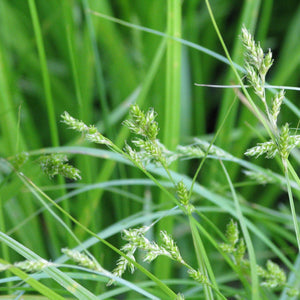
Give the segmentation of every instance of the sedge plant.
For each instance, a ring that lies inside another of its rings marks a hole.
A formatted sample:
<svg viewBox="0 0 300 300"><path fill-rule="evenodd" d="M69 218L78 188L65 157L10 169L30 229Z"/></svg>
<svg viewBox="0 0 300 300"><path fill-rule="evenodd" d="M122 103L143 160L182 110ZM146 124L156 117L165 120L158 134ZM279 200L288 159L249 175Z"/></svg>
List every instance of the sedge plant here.
<svg viewBox="0 0 300 300"><path fill-rule="evenodd" d="M248 230L259 236L260 232L251 220L257 213L268 224L275 224L276 211L242 205L238 214L240 196L233 192L232 197L238 205L232 205L231 196L208 190L198 184L196 178L202 167L202 163L191 181L188 176L174 172L171 164L177 160L202 159L203 164L207 158L235 162L247 169L245 173L250 174L258 183L279 183L287 189L298 248L300 249L300 238L296 212L292 190L300 187L300 181L289 160L290 152L300 144L300 135L292 135L289 123L282 126L278 126L278 118L285 95L283 90L276 93L272 99L267 99L266 86L266 76L273 62L271 50L264 54L260 44L256 43L247 29L242 28L242 41L246 50L245 65L248 80L264 109L262 114L255 101L245 93L250 104L270 137L269 141L260 143L246 151L245 155L256 157L264 155L268 158L276 158L283 170L284 178L274 172L264 170L217 147L207 139L196 139L192 145L182 146L170 150L158 140L159 126L156 120L157 114L153 108L145 112L136 104L130 107L129 118L122 123L135 137L125 141L125 148L120 147L93 125L88 125L65 112L62 116L62 120L68 127L81 133L86 142L101 145L108 148L108 152L101 152L102 156L116 154L116 160L133 167L148 178L147 184L157 186L164 195L159 210L168 201L167 210L154 217L149 224L136 224L120 231L123 244L118 244L117 248L111 247L120 257L116 262L116 267L111 271L106 270L99 261L90 252L82 250L88 247L76 237L68 226L73 222L96 240L94 244L105 241L98 235L83 226L66 211L60 210L71 223L67 224L53 212L54 217L66 227L78 245L79 249L66 246L61 250L63 259L71 261L75 264L65 264L44 259L34 255L27 249L5 234L0 235L1 240L24 256L27 260L11 263L1 260L0 270L15 274L42 294L51 299L63 299L56 290L47 288L43 283L38 284L39 276L52 276L65 290L82 299L91 299L112 297L108 292L115 292L121 286L138 293L143 297L151 299L226 299L232 298L249 299L257 294L261 299L274 298L285 292L290 297L297 297L299 289L288 281L288 272L293 273L294 267L278 248L270 241L266 239L268 245L278 257L272 257L264 264L254 261L250 249L251 239L244 234ZM77 187L75 181L84 178L85 170L80 171L69 163L63 148L57 148L42 156L37 160L42 170L53 180L54 176L60 175L72 181L73 187ZM184 244L164 230L159 231L160 235L156 237L151 235L155 226L175 212L180 220L184 220L185 226L191 234L189 247L195 255L195 259L186 255ZM187 285L192 285L194 290L185 290L185 283L180 283L173 287L161 279L156 277L157 273L151 268L153 263L160 256L166 257L180 272L180 276L188 278ZM48 75L38 20L34 17L34 26L39 44L39 51L46 81L48 112L52 127L52 144L58 146L57 130L52 110L54 106L49 88ZM80 272L90 280L101 279L107 284L107 294L96 289L91 292L74 279L79 274L74 272ZM72 28L67 27L68 48L72 56L72 68L78 96L81 99L77 68L71 36ZM230 214L230 220L225 229L221 230L206 216L211 213ZM9 159L11 169L21 176L19 172L31 153L24 152ZM132 275L128 275L129 281L123 279L127 270L134 274L137 270L150 278L150 287L135 280L131 282ZM89 23L89 36L93 42L93 47L97 50L87 1L83 1ZM220 268L213 261L216 256L228 269L228 278L219 277ZM129 84L120 84L120 89L133 88L134 77L124 75L124 80ZM39 196L50 201L51 206L44 205L51 212L54 206L59 209L59 205L41 192ZM283 223L290 220L288 213L278 213L278 220ZM287 228L280 231L292 243L294 237ZM124 55L120 55L120 62L124 63L120 69L129 73L130 65L123 62ZM79 98L80 116L88 122L82 102ZM35 1L29 1L32 15L36 15ZM98 89L102 88L103 75L97 74ZM102 103L106 107L104 123L109 130L107 105ZM202 203L205 197L216 205L208 207ZM252 292L255 275L258 284L256 293ZM59 268L67 268L75 273L59 272ZM109 34L114 32L113 27L107 26ZM98 92L102 97L106 98L104 90ZM105 252L97 253L98 257L105 256ZM87 148L86 153L90 155L93 151ZM32 194L39 190L35 185ZM175 79L172 87L177 90ZM38 155L48 150L40 150ZM29 287L23 284L24 291ZM176 43L184 41L177 38ZM230 185L232 192L236 187ZM112 56L116 57L118 53L114 52ZM242 227L240 233L238 221ZM232 288L232 281L237 288ZM64 10L69 9L65 3ZM85 150L81 149L71 155ZM169 76L173 69L169 68ZM117 49L122 54L123 49ZM96 64L100 64L97 57Z"/></svg>
<svg viewBox="0 0 300 300"><path fill-rule="evenodd" d="M196 209L191 200L189 190L182 180L175 182L172 173L169 169L169 165L175 160L181 157L205 157L206 152L213 156L220 158L230 158L231 156L224 151L204 141L198 141L198 145L184 146L179 146L176 151L170 151L157 140L159 127L155 120L156 114L152 108L145 113L137 105L133 105L130 109L130 118L123 123L135 134L134 138L127 143L123 149L118 148L112 141L104 136L93 126L89 126L71 116L66 112L62 115L63 122L67 124L70 128L80 132L87 141L105 145L128 160L159 186L173 202L188 218L192 218L191 223L196 222L200 225L194 215ZM192 267L183 257L173 238L165 231L160 232L161 242L151 241L146 235L160 219L149 225L137 228L130 228L122 231L122 239L127 243L119 249L124 253L117 262L116 268L111 272L104 269L92 255L65 248L61 251L85 271L91 270L111 279L107 283L108 287L117 282L122 283L120 278L128 268L132 274L136 269L136 253L141 250L144 254L143 261L149 263L153 262L158 256L164 256L187 269L188 276L203 287L205 299L226 299L215 280L209 265L205 260L198 268ZM241 280L247 282L250 269L250 263L247 257L247 248L244 240L240 235L237 223L230 219L225 233L224 242L215 245L218 251L232 264L232 268L238 273ZM261 280L261 286L268 289L281 290L288 287L288 293L291 297L298 294L298 290L288 286L284 270L275 262L268 260L265 268L257 264L257 272ZM40 157L41 168L50 176L60 174L66 177L76 180L80 178L79 171L67 163L66 157L58 154ZM55 267L61 268L65 266L46 261L47 260L30 260L18 262L13 264L1 264L1 271L14 267L26 272L41 272L44 268ZM166 189L146 168L150 164L164 169L167 177L173 185L175 195ZM184 293L179 292L174 295L174 299L185 299ZM207 256L204 250L200 255Z"/></svg>

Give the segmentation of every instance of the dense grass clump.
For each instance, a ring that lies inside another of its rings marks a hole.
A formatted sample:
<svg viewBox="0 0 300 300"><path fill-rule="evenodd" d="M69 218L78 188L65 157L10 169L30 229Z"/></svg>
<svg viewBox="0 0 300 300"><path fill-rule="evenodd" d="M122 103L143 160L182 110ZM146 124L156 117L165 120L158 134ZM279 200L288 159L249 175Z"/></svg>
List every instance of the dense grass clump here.
<svg viewBox="0 0 300 300"><path fill-rule="evenodd" d="M86 299L298 299L300 291L300 239L299 220L300 180L298 176L300 136L298 132L300 112L296 101L299 97L300 29L300 7L298 1L290 1L289 6L279 1L208 1L188 0L146 1L134 0L14 1L2 0L0 4L0 68L1 134L0 187L1 294L11 298Z"/></svg>

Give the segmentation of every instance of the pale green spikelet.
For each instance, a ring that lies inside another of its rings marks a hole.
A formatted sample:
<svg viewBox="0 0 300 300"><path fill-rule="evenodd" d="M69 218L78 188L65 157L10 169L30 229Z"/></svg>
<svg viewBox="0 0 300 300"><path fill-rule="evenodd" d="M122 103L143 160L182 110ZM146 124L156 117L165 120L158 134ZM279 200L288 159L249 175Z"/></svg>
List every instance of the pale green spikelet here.
<svg viewBox="0 0 300 300"><path fill-rule="evenodd" d="M208 150L208 154L214 156L222 158L226 158L231 159L232 157L233 156L222 149L204 140L203 140L196 138L195 139L195 143L201 147L205 154Z"/></svg>
<svg viewBox="0 0 300 300"><path fill-rule="evenodd" d="M93 260L85 254L80 252L76 250L72 250L67 248L64 248L60 250L72 260L78 264L89 269L101 272L103 269L99 264L97 261Z"/></svg>
<svg viewBox="0 0 300 300"><path fill-rule="evenodd" d="M72 166L67 163L68 161L67 156L62 154L49 154L51 155L46 155L39 158L40 165L43 171L50 177L52 177L56 175L60 175L67 178L75 180L80 179L81 179L80 172L79 170Z"/></svg>
<svg viewBox="0 0 300 300"><path fill-rule="evenodd" d="M125 272L127 268L128 262L128 260L123 257L120 257L117 262L116 265L117 265L112 272L113 275L117 277L121 278L122 276ZM112 284L116 281L112 279L108 281L107 286L113 285Z"/></svg>
<svg viewBox="0 0 300 300"><path fill-rule="evenodd" d="M127 269L128 267L131 273L133 273L135 269L133 264L130 262L125 258L121 256L119 259L118 259L116 268L113 270L112 274L117 277L121 278ZM135 261L135 257L134 257L133 253L126 253L126 255ZM112 279L108 281L107 286L109 286L116 282L114 281L116 280Z"/></svg>
<svg viewBox="0 0 300 300"><path fill-rule="evenodd" d="M182 258L179 250L173 239L172 239L170 235L168 235L165 231L161 231L160 234L162 241L162 247L167 250L170 254L173 260L174 260L182 264L185 264L184 260Z"/></svg>
<svg viewBox="0 0 300 300"><path fill-rule="evenodd" d="M185 298L183 294L179 293L176 295L176 296L175 300L185 300Z"/></svg>
<svg viewBox="0 0 300 300"><path fill-rule="evenodd" d="M290 135L289 126L287 122L283 127L282 125L281 131L279 136L278 145L274 141L270 141L263 143L258 143L255 147L248 149L245 153L245 155L258 157L261 155L266 154L266 158L273 158L278 152L285 164L287 160L290 153L294 148L299 146L300 144L300 135Z"/></svg>
<svg viewBox="0 0 300 300"><path fill-rule="evenodd" d="M122 235L122 239L126 240L128 243L124 245L121 249L128 257L135 261L134 253L140 245L142 249L148 248L148 246L150 243L143 235L148 231L150 227L144 226L143 227L134 229L123 230ZM129 268L131 273L133 273L135 269L134 265L128 260L122 256L118 259L116 268L113 270L112 274L117 277L121 278L125 271ZM116 281L112 279L106 284L109 286L113 284Z"/></svg>
<svg viewBox="0 0 300 300"><path fill-rule="evenodd" d="M155 120L155 119L157 115L153 108L150 108L146 114L146 123L147 127L146 129L147 137L151 140L155 140L158 134L159 128L158 129L158 124Z"/></svg>
<svg viewBox="0 0 300 300"><path fill-rule="evenodd" d="M130 108L129 115L130 113L130 119L123 122L123 124L129 128L132 132L138 135L140 135L153 141L156 139L158 132L159 131L157 122L155 121L156 115L155 111L151 108L150 108L146 114L140 109L138 105L132 105Z"/></svg>
<svg viewBox="0 0 300 300"><path fill-rule="evenodd" d="M231 254L231 256L235 264L239 266L243 261L244 264L244 256L246 251L246 247L243 238L239 238L239 232L238 227L236 222L235 222L231 219L226 228L226 232L225 234L227 239L227 243L223 243L219 244L220 249L224 252L228 254Z"/></svg>
<svg viewBox="0 0 300 300"><path fill-rule="evenodd" d="M146 139L146 140L141 139L137 138L137 139L132 140L132 143L139 148L140 148L140 154L142 157L143 155L145 160L147 160L165 164L166 160L162 153L160 146L156 143L156 141Z"/></svg>
<svg viewBox="0 0 300 300"><path fill-rule="evenodd" d="M233 254L236 250L235 246L239 239L239 233L237 225L238 224L231 219L229 223L228 223L226 227L226 231L225 235L227 239L227 243L223 243L219 244L219 246L223 252L230 254Z"/></svg>
<svg viewBox="0 0 300 300"><path fill-rule="evenodd" d="M269 50L267 54L264 54L264 53L260 45L260 43L256 43L253 38L249 31L243 26L242 30L242 34L241 38L246 51L245 55L247 63L255 68L254 72L257 72L257 75L259 75L260 84L263 86L265 81L265 77L268 71L272 65L273 64L272 53L270 49Z"/></svg>
<svg viewBox="0 0 300 300"><path fill-rule="evenodd" d="M70 126L68 127L82 133L86 140L92 142L99 144L103 144L108 146L112 146L113 145L111 141L105 137L99 132L98 131L96 127L92 125L88 126L83 122L76 119L69 115L69 113L65 112L61 115L62 118L62 122Z"/></svg>
<svg viewBox="0 0 300 300"><path fill-rule="evenodd" d="M241 263L244 259L245 254L246 250L246 246L244 240L245 239L240 239L236 247L234 254L235 263L238 265L242 264Z"/></svg>
<svg viewBox="0 0 300 300"><path fill-rule="evenodd" d="M262 155L265 154L266 154L266 158L273 158L278 152L278 147L274 141L267 141L269 142L260 143L256 144L258 145L249 149L245 152L245 155L250 156L254 156L257 158Z"/></svg>
<svg viewBox="0 0 300 300"><path fill-rule="evenodd" d="M247 78L255 93L260 99L263 102L269 121L273 124L269 110L266 97L265 90L266 75L273 63L272 54L270 49L265 55L259 43L255 43L253 38L247 29L243 25L242 32L242 37L241 37L245 50L245 67L247 74Z"/></svg>
<svg viewBox="0 0 300 300"><path fill-rule="evenodd" d="M219 246L222 251L226 253L230 254L234 253L235 249L235 247L230 244L224 243L220 243Z"/></svg>
<svg viewBox="0 0 300 300"><path fill-rule="evenodd" d="M284 166L287 167L287 161L290 153L294 148L299 146L300 144L300 136L298 135L292 135L290 134L289 125L287 122L284 126L282 126L280 134L279 139L278 151L282 159Z"/></svg>
<svg viewBox="0 0 300 300"><path fill-rule="evenodd" d="M141 169L145 169L140 153L139 153L129 145L126 143L125 142L124 152L128 154L132 161L134 161Z"/></svg>
<svg viewBox="0 0 300 300"><path fill-rule="evenodd" d="M171 255L164 248L159 246L159 245L152 241L149 241L145 236L145 234L149 229L150 228L145 226L137 229L133 229L123 230L123 233L122 238L127 241L132 245L135 247L140 249L146 252L145 256L144 257L144 261L150 262L157 258L158 256L163 255L171 257Z"/></svg>
<svg viewBox="0 0 300 300"><path fill-rule="evenodd" d="M189 276L195 280L196 281L202 284L210 285L208 278L203 274L202 273L200 270L189 269L188 272Z"/></svg>
<svg viewBox="0 0 300 300"><path fill-rule="evenodd" d="M264 78L266 75L273 63L272 54L271 50L269 49L267 54L265 54L263 61L263 62L260 69L259 70L260 73Z"/></svg>
<svg viewBox="0 0 300 300"><path fill-rule="evenodd" d="M22 152L17 154L11 159L11 163L14 167L14 168L18 170L23 164L25 164L29 157L29 154L26 152Z"/></svg>
<svg viewBox="0 0 300 300"><path fill-rule="evenodd" d="M281 287L285 285L286 283L286 276L284 271L275 263L269 260L267 262L267 269L262 275L260 274L263 278L265 280L260 284L263 286L265 286L271 288Z"/></svg>
<svg viewBox="0 0 300 300"><path fill-rule="evenodd" d="M171 237L162 231L161 234L162 241L162 245L159 245L153 241L149 241L144 235L148 227L143 227L139 229L133 229L123 230L122 238L127 241L133 246L142 250L146 252L144 257L144 261L149 262L153 261L155 259L159 256L163 255L168 257L181 263L183 263L183 259L182 259L178 249Z"/></svg>
<svg viewBox="0 0 300 300"><path fill-rule="evenodd" d="M62 121L62 122L68 125L70 129L73 129L79 132L84 133L88 131L89 129L89 128L85 123L74 118L67 112L66 111L61 115Z"/></svg>
<svg viewBox="0 0 300 300"><path fill-rule="evenodd" d="M176 187L176 191L180 202L185 206L189 203L188 192L186 185L182 182L184 181L179 181Z"/></svg>
<svg viewBox="0 0 300 300"><path fill-rule="evenodd" d="M160 234L162 241L161 245L158 245L155 241L150 241L145 237L145 233L152 227L144 226L140 228L131 229L127 229L123 230L122 234L122 238L128 242L120 249L130 258L135 261L134 254L137 249L139 249L145 252L143 259L143 261L150 263L154 260L159 256L166 256L184 265L187 265L182 258L180 252L173 239L165 232L161 230ZM114 269L113 274L118 277L121 277L128 267L130 268L132 273L134 270L133 264L123 257L120 257L117 263L117 267ZM109 281L109 285L115 281L113 280Z"/></svg>
<svg viewBox="0 0 300 300"><path fill-rule="evenodd" d="M295 147L299 147L300 143L300 135L290 135L289 138L289 151L292 151Z"/></svg>
<svg viewBox="0 0 300 300"><path fill-rule="evenodd" d="M279 139L280 154L283 160L286 161L288 158L290 152L293 148L293 146L294 145L290 144L289 138L290 140L289 124L287 123L281 128L280 141Z"/></svg>
<svg viewBox="0 0 300 300"><path fill-rule="evenodd" d="M251 65L255 66L258 71L260 69L264 59L264 54L262 48L261 48L259 43L255 43L254 39L250 33L246 28L244 25L242 28L242 34L241 38L246 51L245 53L246 59Z"/></svg>
<svg viewBox="0 0 300 300"><path fill-rule="evenodd" d="M122 239L126 240L127 241L131 241L139 237L143 237L144 235L150 228L149 226L143 226L139 228L136 228L132 229L133 228L123 230L122 235Z"/></svg>
<svg viewBox="0 0 300 300"><path fill-rule="evenodd" d="M46 268L50 266L54 266L54 264L43 259L39 260L27 260L19 262L14 263L14 266L26 272L39 272Z"/></svg>
<svg viewBox="0 0 300 300"><path fill-rule="evenodd" d="M134 264L125 258L126 257L121 256L118 260L116 264L117 265L113 271L112 274L117 277L121 278L122 276L128 268L131 273L133 273L135 270ZM131 244L132 243L128 243L122 247L121 250L122 251L132 260L135 261L135 259L134 254L137 248L137 247ZM115 281L116 280L112 279L107 283L107 287L108 286L112 285Z"/></svg>
<svg viewBox="0 0 300 300"><path fill-rule="evenodd" d="M138 105L133 105L130 107L129 114L131 118L131 119L123 121L123 125L124 125L129 128L128 129L137 134L146 136L144 129L146 125L146 120L145 115L141 110Z"/></svg>
<svg viewBox="0 0 300 300"><path fill-rule="evenodd" d="M189 199L189 195L187 189L185 185L182 181L179 181L177 185L176 186L176 191L180 202L184 207L187 213L187 214L191 214L195 209L195 207L190 203Z"/></svg>
<svg viewBox="0 0 300 300"><path fill-rule="evenodd" d="M230 245L235 246L238 241L239 237L239 232L238 227L236 222L235 222L231 219L226 228L226 236L228 241Z"/></svg>
<svg viewBox="0 0 300 300"><path fill-rule="evenodd" d="M172 258L171 254L165 249L154 242L151 242L147 245L149 245L147 249L144 248L143 250L146 251L143 261L151 263L149 262L151 262L157 258L159 256L167 256L171 258Z"/></svg>
<svg viewBox="0 0 300 300"><path fill-rule="evenodd" d="M243 170L244 174L252 180L256 181L257 183L262 184L273 183L277 181L273 178L264 173L258 172L257 171Z"/></svg>
<svg viewBox="0 0 300 300"><path fill-rule="evenodd" d="M0 263L0 272L5 271L11 268L13 266L10 264L4 264Z"/></svg>
<svg viewBox="0 0 300 300"><path fill-rule="evenodd" d="M249 82L252 86L253 87L255 92L261 100L265 103L264 92L264 87L260 78L259 77L259 76L255 70L250 64L246 62L245 67L245 68L247 72L247 77Z"/></svg>
<svg viewBox="0 0 300 300"><path fill-rule="evenodd" d="M268 276L268 271L266 270L262 267L258 265L257 266L257 272L260 277L265 278Z"/></svg>
<svg viewBox="0 0 300 300"><path fill-rule="evenodd" d="M135 259L134 254L137 248L137 247L133 245L128 243L129 244L124 245L121 249L121 251L124 251L128 257L135 261ZM131 273L133 273L135 269L135 267L132 262L131 262L123 257L126 261L127 263L126 267L128 266L129 269ZM120 260L122 258L121 256Z"/></svg>
<svg viewBox="0 0 300 300"><path fill-rule="evenodd" d="M200 158L204 157L205 153L200 147L194 145L188 146L184 146L178 145L176 151L181 155L198 158Z"/></svg>
<svg viewBox="0 0 300 300"><path fill-rule="evenodd" d="M127 126L132 132L139 136L131 141L139 151L136 151L131 148L125 148L125 152L127 152L130 157L138 157L140 161L144 165L149 163L153 163L159 166L163 166L165 168L175 160L178 158L178 155L168 150L164 145L160 143L157 137L159 130L157 122L155 121L156 115L155 111L153 109L149 109L145 114L137 105L132 105L129 112L130 118L124 121L123 125Z"/></svg>
<svg viewBox="0 0 300 300"><path fill-rule="evenodd" d="M285 94L284 90L281 90L280 92L275 95L273 100L271 112L271 120L273 124L274 128L278 127L277 126L277 119L280 112L281 106L284 98L284 94Z"/></svg>

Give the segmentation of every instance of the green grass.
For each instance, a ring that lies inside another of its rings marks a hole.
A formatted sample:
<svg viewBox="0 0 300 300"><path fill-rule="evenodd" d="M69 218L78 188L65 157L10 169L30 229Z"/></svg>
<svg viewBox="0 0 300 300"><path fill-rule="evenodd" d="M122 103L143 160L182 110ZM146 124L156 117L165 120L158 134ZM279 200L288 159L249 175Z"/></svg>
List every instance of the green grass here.
<svg viewBox="0 0 300 300"><path fill-rule="evenodd" d="M300 41L300 6L297 0L289 1L289 5L276 1L210 1L188 0L149 1L133 0L14 1L2 0L0 4L0 210L1 266L25 260L45 259L56 264L39 272L30 273L15 267L1 271L0 295L58 299L62 298L95 299L172 299L180 292L188 299L231 299L237 294L243 299L297 299L287 295L289 287L300 290L299 237L298 226L299 218L300 182L297 174L300 160L299 149L292 150L286 169L280 159L252 159L244 155L246 150L272 137L268 122L256 117L264 108L252 89L241 88L244 98L235 90L197 86L193 83L226 85L238 84L245 75L243 49L240 37L243 24L250 29L265 51L271 47L275 61L267 77L268 84L299 87ZM133 136L122 123L134 102L143 110L155 109L160 130L158 138L172 152L179 145L199 145L197 138L222 149L224 156L212 153L213 146L204 146L202 159L183 155L166 170L151 164L142 170L121 154L126 142L130 144ZM145 237L161 245L160 230L166 230L173 237L187 266L161 256L152 263L142 263L142 251L134 264L137 269L134 274L126 273L114 286L106 287L107 280L114 277L112 272L120 255L127 256L119 250L126 243L122 238L122 230L149 225L157 221ZM40 169L38 157L51 153L66 153L72 165L80 170L82 179L75 182L59 175L49 179ZM231 218L239 224L239 238L244 238L249 266L247 276L221 248L222 243L227 243L226 226ZM115 144L111 148L87 142L82 135L70 130L60 119L65 110L88 125L93 124ZM299 90L287 90L278 124L289 123L291 134L297 134L299 125ZM286 271L288 287L273 290L259 284L263 281L256 266L265 267L268 260L272 260ZM76 249L94 257L108 273L76 265L61 252L62 248ZM184 214L174 185L182 180L188 189L190 199L197 210L191 215ZM194 281L187 273L189 267L200 270L209 280L209 284ZM29 160L18 169L11 166L16 153L29 152ZM267 96L270 100L275 89L268 89ZM249 177L244 173L252 171L257 177ZM250 110L246 101L255 107ZM259 181L257 175L264 178L264 182Z"/></svg>

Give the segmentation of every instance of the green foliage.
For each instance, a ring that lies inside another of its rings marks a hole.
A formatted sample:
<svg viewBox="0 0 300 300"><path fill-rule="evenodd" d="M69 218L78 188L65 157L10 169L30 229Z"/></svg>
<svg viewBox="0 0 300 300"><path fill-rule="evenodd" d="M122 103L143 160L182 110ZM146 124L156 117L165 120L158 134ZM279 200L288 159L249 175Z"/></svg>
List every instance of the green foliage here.
<svg viewBox="0 0 300 300"><path fill-rule="evenodd" d="M300 28L300 9L298 1L291 0L288 5L280 1L207 1L190 0L146 1L135 0L23 1L2 0L0 4L0 215L1 295L32 299L40 295L50 299L116 299L248 299L257 300L296 299L299 294L299 261L300 239L298 206L300 183L298 176L300 137L297 133L300 113L296 100L299 96ZM210 88L216 84L227 89ZM249 85L243 84L243 77L248 80ZM42 170L50 179L41 175Z"/></svg>

